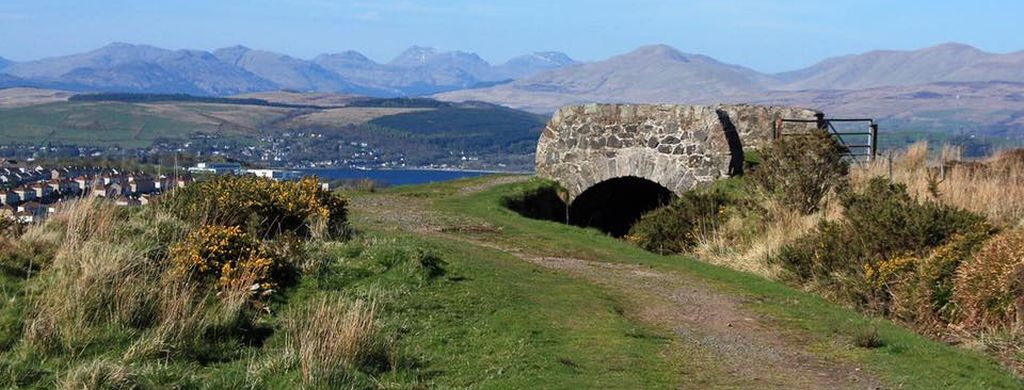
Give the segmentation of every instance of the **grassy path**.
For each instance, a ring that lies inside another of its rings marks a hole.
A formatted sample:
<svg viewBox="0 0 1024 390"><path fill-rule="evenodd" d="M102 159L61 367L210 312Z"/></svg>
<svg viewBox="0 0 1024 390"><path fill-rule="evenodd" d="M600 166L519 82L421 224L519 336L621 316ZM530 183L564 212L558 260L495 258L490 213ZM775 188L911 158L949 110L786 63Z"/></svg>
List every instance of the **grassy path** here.
<svg viewBox="0 0 1024 390"><path fill-rule="evenodd" d="M595 381L573 382L557 375L537 383L565 387L586 383L617 387L902 388L972 387L983 388L1015 388L1021 383L982 356L927 340L884 321L865 317L764 279L683 258L652 255L595 232L553 223L524 219L499 206L500 196L535 185L523 177L506 176L485 178L428 186L400 188L382 193L356 196L354 204L356 222L367 229L400 232L463 251L465 262L479 266L494 258L504 259L490 265L512 269L531 268L559 281L519 280L520 287L544 291L552 286L529 283L552 283L578 292L560 291L561 296L516 307L538 318L549 318L553 309L566 315L555 323L584 325L553 334L552 344L565 344L565 339L586 338L588 345L620 344L621 349L600 349L601 357L579 355L597 352L580 350L568 360L577 368L573 378L589 377ZM856 348L850 339L867 329L876 329L886 343L881 349ZM621 361L628 357L633 376L616 376L611 383L598 376L607 362ZM650 330L654 338L587 330L610 326ZM609 319L604 311L610 303L616 315ZM593 305L589 310L576 310L579 306ZM540 362L553 357L533 356ZM590 296L572 295L585 290Z"/></svg>

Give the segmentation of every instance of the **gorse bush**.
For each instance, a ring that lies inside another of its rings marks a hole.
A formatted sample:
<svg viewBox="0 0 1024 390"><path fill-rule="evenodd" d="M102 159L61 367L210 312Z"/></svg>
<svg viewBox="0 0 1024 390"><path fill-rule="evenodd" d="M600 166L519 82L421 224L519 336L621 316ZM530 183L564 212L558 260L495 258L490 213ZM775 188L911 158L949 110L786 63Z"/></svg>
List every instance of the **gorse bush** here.
<svg viewBox="0 0 1024 390"><path fill-rule="evenodd" d="M639 221L632 226L626 237L627 240L647 250L663 254L672 253L682 253L690 250L696 245L703 235L714 229L721 219L725 206L729 204L729 197L719 192L715 191L708 193L688 192L665 206L654 210L642 216Z"/></svg>
<svg viewBox="0 0 1024 390"><path fill-rule="evenodd" d="M1018 229L997 235L982 247L971 260L967 261L957 270L953 295L960 311L960 325L968 329L985 330L1011 330L1017 332L1024 330L1024 229Z"/></svg>
<svg viewBox="0 0 1024 390"><path fill-rule="evenodd" d="M303 237L343 237L347 232L347 200L322 188L316 178L307 178L294 182L281 182L250 176L223 176L199 182L175 191L165 197L159 205L183 220L204 224L244 227L260 238L274 237L285 232L290 232Z"/></svg>
<svg viewBox="0 0 1024 390"><path fill-rule="evenodd" d="M194 231L183 241L172 248L171 257L178 272L201 281L214 280L221 289L243 282L251 283L249 289L255 293L268 293L283 284L288 284L294 276L292 264L288 260L287 251L276 251L271 248L288 244L275 242L271 245L263 244L236 226L204 225Z"/></svg>
<svg viewBox="0 0 1024 390"><path fill-rule="evenodd" d="M817 211L824 196L842 186L849 171L849 164L843 159L847 150L825 131L815 131L808 134L782 137L760 151L762 160L750 176L752 181L767 195L773 197L781 203L806 214Z"/></svg>
<svg viewBox="0 0 1024 390"><path fill-rule="evenodd" d="M963 257L963 247L947 248L951 253L929 258L930 253L958 236L971 237L974 243L990 234L991 229L982 217L976 214L931 202L919 203L908 195L904 186L881 178L871 180L864 192L848 192L840 198L845 211L841 220L822 222L815 231L784 247L776 259L794 280L801 283L811 283L831 295L883 313L890 312L895 288L910 283L906 278L918 271L924 272L930 281L937 286L949 286L950 272ZM948 292L934 291L925 294L939 301L928 304L942 306L948 298Z"/></svg>
<svg viewBox="0 0 1024 390"><path fill-rule="evenodd" d="M940 332L945 324L953 322L958 314L958 308L953 299L956 272L962 264L969 261L990 236L988 229L979 228L960 234L955 235L928 255L917 260L915 268L895 281L888 282L892 296L891 309L892 315L905 323L912 324L918 329L930 332Z"/></svg>

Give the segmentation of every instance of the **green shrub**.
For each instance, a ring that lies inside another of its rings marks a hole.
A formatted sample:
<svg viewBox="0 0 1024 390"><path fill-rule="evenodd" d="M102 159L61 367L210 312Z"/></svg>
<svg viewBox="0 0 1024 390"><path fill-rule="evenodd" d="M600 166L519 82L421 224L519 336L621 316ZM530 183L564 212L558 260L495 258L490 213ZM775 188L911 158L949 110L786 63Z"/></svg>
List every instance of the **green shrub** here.
<svg viewBox="0 0 1024 390"><path fill-rule="evenodd" d="M165 197L160 206L183 220L204 224L244 227L250 229L249 233L262 238L272 237L288 232L304 237L341 237L348 234L347 215L347 199L323 189L315 178L308 178L294 182L280 182L249 176L222 176L199 182L175 191Z"/></svg>
<svg viewBox="0 0 1024 390"><path fill-rule="evenodd" d="M693 248L698 242L702 234L713 228L718 224L722 217L724 207L731 202L722 192L715 191L708 193L689 192L674 200L669 204L643 215L631 228L625 239L647 250L663 254L672 253L683 253Z"/></svg>
<svg viewBox="0 0 1024 390"><path fill-rule="evenodd" d="M760 151L761 161L751 175L752 181L766 194L775 198L782 204L807 214L817 211L823 197L830 192L844 185L849 169L849 164L843 159L848 150L824 131L816 131L811 134L782 137Z"/></svg>
<svg viewBox="0 0 1024 390"><path fill-rule="evenodd" d="M920 292L930 302L927 306L938 308L948 303L948 286L951 271L979 241L991 233L991 228L982 217L976 214L931 202L919 203L908 195L905 187L882 178L874 178L863 192L849 192L840 199L845 209L842 220L822 222L815 231L782 248L776 260L795 282L812 284L836 298L887 314L891 311L894 293L898 288L918 284L918 274L936 285L927 286ZM946 249L957 253L940 254L935 258L929 257L930 252L958 237L971 237L971 241L960 243L961 247Z"/></svg>
<svg viewBox="0 0 1024 390"><path fill-rule="evenodd" d="M854 345L858 347L870 349L879 348L885 345L884 340L882 339L877 327L870 326L864 326L862 327L858 327L854 332L852 339Z"/></svg>

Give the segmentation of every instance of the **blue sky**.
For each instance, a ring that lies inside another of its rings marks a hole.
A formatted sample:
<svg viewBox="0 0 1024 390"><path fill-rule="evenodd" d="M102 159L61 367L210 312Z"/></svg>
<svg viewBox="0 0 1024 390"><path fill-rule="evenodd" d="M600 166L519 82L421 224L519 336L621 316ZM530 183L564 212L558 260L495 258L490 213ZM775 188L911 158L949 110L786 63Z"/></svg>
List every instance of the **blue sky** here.
<svg viewBox="0 0 1024 390"><path fill-rule="evenodd" d="M387 61L412 44L476 52L490 62L501 62L521 53L544 50L562 51L579 60L600 60L645 44L666 43L687 52L699 53L766 72L790 70L806 66L828 56L856 53L874 49L913 49L951 41L970 44L988 51L1005 52L1024 50L1024 0L965 1L871 0L858 1L764 0L715 1L711 0L635 0L629 1L595 0L428 1L424 0L335 1L329 0L179 0L169 1L127 0L1 0L0 5L0 56L18 61L90 50L114 41L152 44L161 47L211 49L237 44L309 58L321 53L355 49L378 61Z"/></svg>

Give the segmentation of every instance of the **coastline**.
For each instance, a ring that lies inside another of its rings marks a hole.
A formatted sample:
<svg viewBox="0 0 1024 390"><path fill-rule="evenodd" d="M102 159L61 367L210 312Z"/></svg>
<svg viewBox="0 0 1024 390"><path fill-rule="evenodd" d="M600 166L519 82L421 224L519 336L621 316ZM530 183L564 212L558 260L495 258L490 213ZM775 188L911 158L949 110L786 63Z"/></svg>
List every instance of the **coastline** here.
<svg viewBox="0 0 1024 390"><path fill-rule="evenodd" d="M476 169L443 168L421 167L384 168L356 168L352 167L332 168L319 167L317 168L288 168L287 170L302 172L309 171L332 170L342 170L365 171L371 172L374 171L382 172L387 171L395 172L400 171L421 171L444 172L459 172L472 173L495 174L526 175L534 175L535 171L508 171L498 170Z"/></svg>

